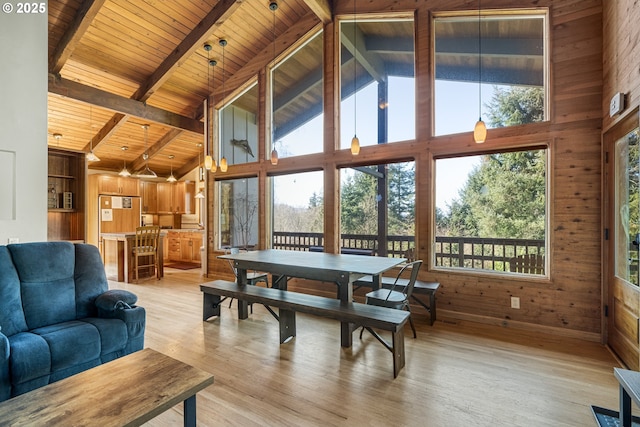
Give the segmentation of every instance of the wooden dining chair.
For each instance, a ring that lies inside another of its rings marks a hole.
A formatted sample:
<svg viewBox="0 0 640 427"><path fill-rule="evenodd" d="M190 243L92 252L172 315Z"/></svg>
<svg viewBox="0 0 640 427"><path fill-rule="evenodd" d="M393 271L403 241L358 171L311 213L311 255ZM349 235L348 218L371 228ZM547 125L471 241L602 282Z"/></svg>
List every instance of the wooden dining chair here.
<svg viewBox="0 0 640 427"><path fill-rule="evenodd" d="M381 288L367 293L365 302L366 304L380 306L397 309L406 310L411 313L409 301L411 297L417 278L419 270L423 261L421 260L415 260L404 265L397 275L393 285L388 288ZM365 328L379 340L383 340L374 330L368 327L363 327L359 335L361 339ZM399 283L405 271L410 271L410 276L407 284ZM415 339L417 337L416 330L410 315L409 322Z"/></svg>
<svg viewBox="0 0 640 427"><path fill-rule="evenodd" d="M158 253L158 244L160 232L160 226L144 226L136 228L135 242L133 249L135 280L137 284L139 277L139 271L142 269L154 269L157 279L160 279L160 275Z"/></svg>

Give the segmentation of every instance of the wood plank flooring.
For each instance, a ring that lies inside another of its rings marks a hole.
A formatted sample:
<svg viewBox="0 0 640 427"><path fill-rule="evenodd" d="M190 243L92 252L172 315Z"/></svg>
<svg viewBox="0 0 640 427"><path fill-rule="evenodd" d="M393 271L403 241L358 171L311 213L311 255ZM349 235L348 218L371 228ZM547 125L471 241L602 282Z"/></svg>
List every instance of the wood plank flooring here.
<svg viewBox="0 0 640 427"><path fill-rule="evenodd" d="M355 332L352 349L340 348L340 322L303 314L297 314L297 337L288 343L279 346L278 324L263 306L255 305L250 319L239 321L235 303L230 310L225 303L221 317L205 322L201 321L202 299L198 284L211 279L201 278L198 270L182 271L167 268L163 280L149 279L138 284L110 282L111 287L131 290L139 296L138 304L147 310L146 346L212 373L215 377L214 384L197 395L198 426L460 426L596 426L589 405L593 404L614 409L618 408L618 389L612 368L619 365L607 348L595 343L467 322L454 323L438 321L430 328L425 315L414 316L419 338L413 339L409 330L406 334L406 367L393 379L390 356L387 350L365 331L362 341ZM178 405L145 425L152 426L173 426L182 424L182 405Z"/></svg>

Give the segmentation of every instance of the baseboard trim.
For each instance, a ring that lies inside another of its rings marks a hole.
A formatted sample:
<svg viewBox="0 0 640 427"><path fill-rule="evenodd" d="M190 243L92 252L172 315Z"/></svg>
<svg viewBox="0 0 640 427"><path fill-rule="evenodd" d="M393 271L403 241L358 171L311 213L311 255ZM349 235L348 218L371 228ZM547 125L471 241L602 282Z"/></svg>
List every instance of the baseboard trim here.
<svg viewBox="0 0 640 427"><path fill-rule="evenodd" d="M446 310L438 308L437 313L438 321L450 322L465 321L498 326L515 329L550 334L556 336L579 339L594 342L602 342L602 338L600 334L563 328L540 325L511 320L495 318Z"/></svg>

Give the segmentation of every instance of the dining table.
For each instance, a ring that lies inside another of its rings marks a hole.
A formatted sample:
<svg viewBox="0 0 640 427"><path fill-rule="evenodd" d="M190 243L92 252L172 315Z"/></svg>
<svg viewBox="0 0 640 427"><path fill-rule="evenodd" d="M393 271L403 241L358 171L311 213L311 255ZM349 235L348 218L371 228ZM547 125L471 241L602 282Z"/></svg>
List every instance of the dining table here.
<svg viewBox="0 0 640 427"><path fill-rule="evenodd" d="M353 304L353 282L362 277L369 275L373 277L373 289L380 288L380 276L386 271L408 260L404 258L398 258L302 251L270 249L219 255L219 259L230 260L236 269L238 286L247 285L247 271L251 270L272 273L272 286L286 291L288 278L297 278L334 283L338 288L338 297L342 304ZM352 336L353 324L346 322L341 322L341 347L350 347L352 343ZM244 319L248 318L248 305L246 301L238 301L238 319Z"/></svg>

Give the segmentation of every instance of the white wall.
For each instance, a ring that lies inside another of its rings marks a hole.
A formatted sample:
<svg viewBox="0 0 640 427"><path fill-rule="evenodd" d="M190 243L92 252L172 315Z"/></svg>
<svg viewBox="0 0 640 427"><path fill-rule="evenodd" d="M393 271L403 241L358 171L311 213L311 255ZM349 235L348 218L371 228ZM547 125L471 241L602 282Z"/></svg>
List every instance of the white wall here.
<svg viewBox="0 0 640 427"><path fill-rule="evenodd" d="M2 62L0 70L0 206L0 245L7 243L9 238L18 238L20 242L47 240L47 208L46 201L47 165L47 9L40 13L20 14L17 10L18 3L10 0L3 3L0 13L0 57ZM11 5L12 11L6 11Z"/></svg>

